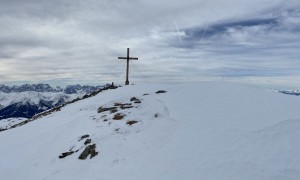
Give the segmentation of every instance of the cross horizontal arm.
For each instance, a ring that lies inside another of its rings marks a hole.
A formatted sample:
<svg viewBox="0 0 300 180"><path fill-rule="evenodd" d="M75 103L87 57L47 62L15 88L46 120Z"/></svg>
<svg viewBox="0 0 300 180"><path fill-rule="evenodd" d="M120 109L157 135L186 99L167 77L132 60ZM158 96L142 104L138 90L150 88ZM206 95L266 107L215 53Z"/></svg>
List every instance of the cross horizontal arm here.
<svg viewBox="0 0 300 180"><path fill-rule="evenodd" d="M118 59L125 59L134 60L138 60L138 58L132 57L126 58L128 57L118 57Z"/></svg>

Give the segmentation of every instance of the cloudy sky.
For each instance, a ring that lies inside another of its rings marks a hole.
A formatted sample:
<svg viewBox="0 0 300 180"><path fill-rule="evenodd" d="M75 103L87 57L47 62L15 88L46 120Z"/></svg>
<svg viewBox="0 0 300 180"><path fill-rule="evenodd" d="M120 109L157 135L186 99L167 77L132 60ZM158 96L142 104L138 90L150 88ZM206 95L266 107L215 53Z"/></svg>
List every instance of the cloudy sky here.
<svg viewBox="0 0 300 180"><path fill-rule="evenodd" d="M132 61L130 65L130 82L174 82L212 80L233 81L258 84L265 86L276 86L300 88L300 0L166 0L162 1L144 0L0 0L0 83L8 84L45 82L58 85L79 83L84 84L97 84L112 82L124 83L125 75L125 60L117 60L117 56L125 56L127 47L131 48L131 56L139 57L139 61Z"/></svg>

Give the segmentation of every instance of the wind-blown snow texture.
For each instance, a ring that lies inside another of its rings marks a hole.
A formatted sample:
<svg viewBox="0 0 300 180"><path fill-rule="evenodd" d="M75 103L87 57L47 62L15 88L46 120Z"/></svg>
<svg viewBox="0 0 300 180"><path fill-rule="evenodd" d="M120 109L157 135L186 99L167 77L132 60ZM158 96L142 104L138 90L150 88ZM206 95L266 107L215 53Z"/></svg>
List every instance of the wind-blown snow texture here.
<svg viewBox="0 0 300 180"><path fill-rule="evenodd" d="M64 180L68 179L77 180L119 180L168 180L199 179L212 180L298 180L300 176L300 100L293 96L288 96L241 85L209 82L202 82L193 84L145 85L129 86L103 92L94 97L66 106L62 110L18 128L5 131L0 133L0 169L1 179L17 180L21 179L44 180ZM97 110L100 106L111 107L116 103L129 103L132 97L136 97L141 100L141 104L134 104L133 108L117 111L126 115L123 120L112 120L113 114L108 111L98 114ZM77 159L84 148L83 141L78 141L81 136L89 133L93 145L95 143L99 154L91 159L81 160ZM62 153L71 150L80 150L62 159L57 158ZM129 120L135 120L139 122L132 125L125 124ZM156 94L157 90L166 90L166 93Z"/></svg>

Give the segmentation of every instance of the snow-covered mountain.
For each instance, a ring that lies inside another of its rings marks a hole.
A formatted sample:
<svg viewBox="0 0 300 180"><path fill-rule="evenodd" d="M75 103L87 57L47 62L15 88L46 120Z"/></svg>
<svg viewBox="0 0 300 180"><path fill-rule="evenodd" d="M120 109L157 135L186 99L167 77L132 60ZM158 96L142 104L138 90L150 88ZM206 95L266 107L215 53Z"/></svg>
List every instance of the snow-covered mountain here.
<svg viewBox="0 0 300 180"><path fill-rule="evenodd" d="M59 87L54 88L52 87L48 84L31 84L33 85L27 84L23 84L25 85L16 86L18 85L12 86L0 85L0 92L10 93L13 92L25 92L29 91L40 92L60 92L64 90L58 86Z"/></svg>
<svg viewBox="0 0 300 180"><path fill-rule="evenodd" d="M63 92L67 94L74 94L91 93L99 89L103 88L103 86L94 86L86 85L82 86L78 84L76 85L69 85L64 88L59 87L61 86L52 87L48 84L23 84L25 85L16 86L18 85L12 86L0 85L0 92L8 93L17 92L26 92L30 91L35 92Z"/></svg>
<svg viewBox="0 0 300 180"><path fill-rule="evenodd" d="M68 179L77 180L119 180L164 180L168 179L177 180L187 179L224 180L298 180L300 176L300 102L298 98L242 85L225 83L207 82L198 83L172 84L153 84L128 86L112 90L104 91L95 96L65 106L54 112L19 127L5 131L0 132L0 169L1 179L17 180L25 178L29 179L62 180Z"/></svg>
<svg viewBox="0 0 300 180"><path fill-rule="evenodd" d="M14 117L20 117L29 118L36 114L60 105L68 101L70 101L78 97L78 96L82 96L85 94L66 94L63 92L36 92L31 91L27 92L11 93L6 93L0 92L0 104L4 107L0 109L0 119L4 119Z"/></svg>
<svg viewBox="0 0 300 180"><path fill-rule="evenodd" d="M300 96L300 91L298 90L276 90L277 92L285 94L290 95Z"/></svg>
<svg viewBox="0 0 300 180"><path fill-rule="evenodd" d="M26 85L8 87L10 86L0 85L0 120L8 118L19 117L30 118L36 114L52 108L63 104L67 102L95 91L103 88L105 86L88 86L74 85L70 85L63 89L59 87L54 88L47 84L35 84L31 85L25 84Z"/></svg>

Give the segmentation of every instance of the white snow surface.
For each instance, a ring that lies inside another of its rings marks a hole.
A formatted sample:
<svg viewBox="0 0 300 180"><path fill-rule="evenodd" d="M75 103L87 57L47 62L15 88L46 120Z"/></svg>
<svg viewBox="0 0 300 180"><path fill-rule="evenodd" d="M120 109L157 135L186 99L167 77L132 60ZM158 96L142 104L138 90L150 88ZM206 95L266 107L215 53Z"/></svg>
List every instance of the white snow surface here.
<svg viewBox="0 0 300 180"><path fill-rule="evenodd" d="M8 119L4 119L0 120L0 129L5 129L9 128L14 125L22 122L28 119L26 118L6 118Z"/></svg>
<svg viewBox="0 0 300 180"><path fill-rule="evenodd" d="M26 91L26 92L8 93L0 92L0 109L8 106L15 103L21 102L25 103L28 102L31 104L37 104L41 101L39 100L53 101L53 104L57 104L61 97L62 98L66 101L69 101L81 96L84 94L66 94L63 92L42 92Z"/></svg>
<svg viewBox="0 0 300 180"><path fill-rule="evenodd" d="M170 84L155 84L128 86L103 92L94 97L71 104L65 107L60 111L47 116L20 127L6 131L0 132L0 172L2 180L18 180L22 179L39 180L139 180L273 180L300 180L300 102L298 98L238 84L211 82L200 82L198 83ZM116 102L129 103L132 96L141 99L142 104L134 104L134 108L118 111L126 115L123 120L112 120L113 115L109 112L97 113L99 106L112 107ZM89 134L99 153L93 159L79 160L78 157L84 148L84 140L78 141L81 135ZM69 151L70 149L79 151L62 159L57 158L61 153ZM125 124L129 120L135 120L139 122L132 125ZM156 94L156 90L166 90L168 93ZM143 96L146 92L150 95Z"/></svg>

